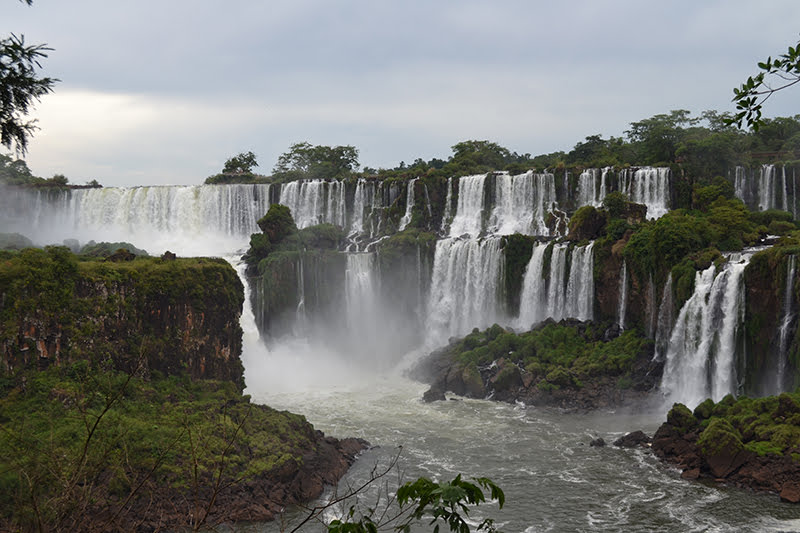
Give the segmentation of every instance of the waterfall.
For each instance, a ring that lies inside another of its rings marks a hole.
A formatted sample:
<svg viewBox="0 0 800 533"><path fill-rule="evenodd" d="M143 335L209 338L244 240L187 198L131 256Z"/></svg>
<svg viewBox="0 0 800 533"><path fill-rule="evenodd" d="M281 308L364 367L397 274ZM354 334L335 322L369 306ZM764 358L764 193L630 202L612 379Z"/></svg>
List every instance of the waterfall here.
<svg viewBox="0 0 800 533"><path fill-rule="evenodd" d="M594 295L593 252L594 241L585 246L573 248L569 279L567 284L565 296L565 315L582 320L591 320L593 317Z"/></svg>
<svg viewBox="0 0 800 533"><path fill-rule="evenodd" d="M782 178L781 181L782 199L781 210L789 212L788 203L788 199L787 184L786 177L785 166L783 166L781 174Z"/></svg>
<svg viewBox="0 0 800 533"><path fill-rule="evenodd" d="M406 211L399 224L398 231L403 231L411 221L413 208L415 205L415 184L418 178L414 178L407 182L406 207Z"/></svg>
<svg viewBox="0 0 800 533"><path fill-rule="evenodd" d="M500 305L500 295L502 263L502 251L499 238L475 239L446 238L436 243L430 293L428 303L428 343L446 342L449 336L466 334L475 327L484 328L502 319Z"/></svg>
<svg viewBox="0 0 800 533"><path fill-rule="evenodd" d="M662 380L662 390L671 401L679 401L693 407L708 397L718 401L727 394L738 392L735 359L738 329L744 318L744 296L743 273L752 253L731 255L726 265L718 272L714 265L696 274L694 292L681 309L670 337Z"/></svg>
<svg viewBox="0 0 800 533"><path fill-rule="evenodd" d="M620 329L624 329L625 323L628 287L627 262L623 261L620 272L618 294L619 296L617 318Z"/></svg>
<svg viewBox="0 0 800 533"><path fill-rule="evenodd" d="M783 301L783 318L780 323L779 332L778 361L776 375L776 388L775 393L779 393L786 390L786 368L790 338L795 317L793 301L793 293L796 270L796 255L788 255L787 262L786 276Z"/></svg>
<svg viewBox="0 0 800 533"><path fill-rule="evenodd" d="M765 164L761 166L758 184L758 210L762 211L776 208L775 171L775 167L771 164Z"/></svg>
<svg viewBox="0 0 800 533"><path fill-rule="evenodd" d="M457 237L466 234L475 237L480 236L482 229L482 216L484 208L484 186L487 175L464 176L459 179L459 190L456 213L451 223L450 234L451 237Z"/></svg>
<svg viewBox="0 0 800 533"><path fill-rule="evenodd" d="M356 334L360 341L373 347L382 322L377 301L378 291L375 269L375 253L348 253L346 257L345 286L347 323L351 333Z"/></svg>
<svg viewBox="0 0 800 533"><path fill-rule="evenodd" d="M441 230L442 234L446 234L448 225L450 223L452 207L453 179L451 176L447 181L447 193L445 202L443 215L441 225Z"/></svg>
<svg viewBox="0 0 800 533"><path fill-rule="evenodd" d="M575 206L578 207L589 205L596 207L600 206L606 194L606 178L609 167L601 169L586 169L579 175L578 180L577 196ZM600 177L600 184L596 183Z"/></svg>
<svg viewBox="0 0 800 533"><path fill-rule="evenodd" d="M739 199L744 203L749 206L751 201L749 191L747 176L747 172L745 168L741 166L736 166L734 173L734 185L735 197Z"/></svg>
<svg viewBox="0 0 800 533"><path fill-rule="evenodd" d="M353 207L352 220L350 224L350 231L349 233L351 237L359 235L364 232L364 216L366 207L372 205L374 192L374 187L363 178L359 178L356 185L353 202Z"/></svg>
<svg viewBox="0 0 800 533"><path fill-rule="evenodd" d="M518 175L500 174L495 177L495 204L489 219L489 231L494 234L501 235L507 235L517 233L532 235L548 235L549 231L545 222L548 212L556 202L555 183L553 174L537 174L530 171L524 174Z"/></svg>
<svg viewBox="0 0 800 533"><path fill-rule="evenodd" d="M224 251L231 252L245 246L251 233L260 231L256 223L269 209L270 184L239 185L161 186L150 187L78 189L67 191L44 191L21 189L3 190L3 231L18 231L40 244L60 243L65 239L91 240L113 242L129 242L152 253L157 254L169 249L182 255L217 255ZM14 216L13 220L6 221L6 216ZM14 202L7 210L6 202Z"/></svg>
<svg viewBox="0 0 800 533"><path fill-rule="evenodd" d="M669 210L670 200L670 169L666 167L643 167L633 171L625 169L620 172L619 185L619 190L627 194L630 201L646 205L648 218L653 219L662 217Z"/></svg>
<svg viewBox="0 0 800 533"><path fill-rule="evenodd" d="M674 307L672 291L672 277L670 272L667 277L662 294L661 302L659 306L655 337L655 347L654 360L661 361L666 357L666 353L669 345L669 339L673 326Z"/></svg>
<svg viewBox="0 0 800 533"><path fill-rule="evenodd" d="M570 252L568 244L554 244L538 243L534 245L531 257L524 274L520 302L520 312L516 322L519 327L524 328L548 318L559 320L566 318L574 318L590 321L593 317L594 297L593 242L585 246L573 248L571 252L571 266L567 273L567 257ZM549 269L545 278L544 261L548 247L552 247Z"/></svg>
<svg viewBox="0 0 800 533"><path fill-rule="evenodd" d="M548 243L534 243L533 250L524 275L520 299L520 313L517 321L518 327L526 329L544 319L545 300L546 294L546 281L543 276L544 256L548 247Z"/></svg>
<svg viewBox="0 0 800 533"><path fill-rule="evenodd" d="M296 181L284 184L281 188L279 202L290 208L298 229L322 223L330 223L345 228L347 219L345 197L345 184L341 181L328 181L316 179Z"/></svg>
<svg viewBox="0 0 800 533"><path fill-rule="evenodd" d="M657 323L656 304L656 289L652 273L649 273L647 290L646 327L646 334L649 339L654 339L656 332ZM627 266L625 270L627 275Z"/></svg>

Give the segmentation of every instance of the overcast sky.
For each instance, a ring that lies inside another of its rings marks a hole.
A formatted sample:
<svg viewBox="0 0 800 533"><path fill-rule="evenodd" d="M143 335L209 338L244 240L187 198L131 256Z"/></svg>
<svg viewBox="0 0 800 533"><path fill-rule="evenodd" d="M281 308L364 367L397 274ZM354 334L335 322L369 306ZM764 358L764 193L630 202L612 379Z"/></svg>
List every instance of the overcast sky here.
<svg viewBox="0 0 800 533"><path fill-rule="evenodd" d="M362 166L393 168L401 161L450 157L452 144L469 139L488 139L520 153L538 154L569 149L589 135L622 136L630 123L675 109L733 111L732 88L757 71L757 62L786 51L800 37L800 0L551 1L323 0L258 1L186 0L35 0L32 6L13 0L2 0L0 35L23 34L29 43L46 43L54 49L43 63L44 74L62 80L35 109L41 129L30 142L27 162L34 174L45 177L62 172L75 184L95 179L105 185L197 184L219 171L227 158L248 149L258 155L260 173L269 174L279 155L295 142L357 146ZM800 113L800 89L770 99L765 116L789 116Z"/></svg>

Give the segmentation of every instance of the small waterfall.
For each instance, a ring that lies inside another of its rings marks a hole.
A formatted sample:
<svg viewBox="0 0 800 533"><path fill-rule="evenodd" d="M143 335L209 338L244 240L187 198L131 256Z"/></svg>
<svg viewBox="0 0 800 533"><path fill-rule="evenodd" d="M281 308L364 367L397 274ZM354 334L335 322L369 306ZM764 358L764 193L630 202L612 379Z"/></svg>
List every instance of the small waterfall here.
<svg viewBox="0 0 800 533"><path fill-rule="evenodd" d="M781 174L782 178L781 179L782 200L781 209L788 212L789 211L788 204L788 197L786 175L785 166L783 166Z"/></svg>
<svg viewBox="0 0 800 533"><path fill-rule="evenodd" d="M787 383L786 372L787 361L790 338L795 317L793 292L796 272L796 255L789 255L787 258L787 267L783 303L783 318L780 325L779 332L778 361L776 373L776 388L775 393L785 392Z"/></svg>
<svg viewBox="0 0 800 533"><path fill-rule="evenodd" d="M495 177L495 204L489 219L489 231L494 234L501 235L507 235L517 233L532 235L550 235L545 221L548 212L556 202L555 183L553 174L536 174L530 171L524 174L518 175L501 174Z"/></svg>
<svg viewBox="0 0 800 533"><path fill-rule="evenodd" d="M651 219L660 218L669 210L670 200L670 169L666 167L644 167L632 171L626 168L620 172L619 185L618 189L627 194L630 200L647 206L647 216Z"/></svg>
<svg viewBox="0 0 800 533"><path fill-rule="evenodd" d="M545 318L544 314L546 291L546 281L543 276L544 258L548 243L534 243L533 250L524 275L520 299L520 311L517 323L520 328L528 329L531 325L539 322Z"/></svg>
<svg viewBox="0 0 800 533"><path fill-rule="evenodd" d="M655 347L654 360L659 361L664 360L669 344L670 333L673 327L674 307L672 291L672 277L670 272L667 277L664 287L658 313L655 336Z"/></svg>
<svg viewBox="0 0 800 533"><path fill-rule="evenodd" d="M374 186L367 183L366 179L360 178L357 182L354 195L353 206L352 220L350 224L350 236L353 237L364 233L364 221L365 211L368 206L372 207L374 192Z"/></svg>
<svg viewBox="0 0 800 533"><path fill-rule="evenodd" d="M499 238L475 239L463 239L449 238L440 240L436 244L430 294L428 302L428 342L433 343L446 341L449 336L466 334L474 328L485 328L495 322L501 321L500 288L502 267L502 251Z"/></svg>
<svg viewBox="0 0 800 533"><path fill-rule="evenodd" d="M381 322L378 311L378 306L376 301L378 290L375 273L375 253L347 253L346 258L345 284L347 323L351 331L365 338L375 334Z"/></svg>
<svg viewBox="0 0 800 533"><path fill-rule="evenodd" d="M589 205L596 207L601 206L606 194L606 178L609 168L607 167L602 169L586 169L579 175L578 180L577 194L575 207L579 207ZM600 182L598 187L598 178L600 178Z"/></svg>
<svg viewBox="0 0 800 533"><path fill-rule="evenodd" d="M453 183L453 178L449 177L447 183L447 193L444 207L444 211L441 224L441 234L447 234L447 228L450 223L452 214L452 205Z"/></svg>
<svg viewBox="0 0 800 533"><path fill-rule="evenodd" d="M330 223L345 228L347 219L345 205L345 184L341 181L309 180L303 180L283 184L280 191L280 203L290 208L298 229L322 223Z"/></svg>
<svg viewBox="0 0 800 533"><path fill-rule="evenodd" d="M748 184L747 173L746 169L741 166L736 166L734 173L734 183L735 197L739 199L744 203L749 206L751 201Z"/></svg>
<svg viewBox="0 0 800 533"><path fill-rule="evenodd" d="M482 175L467 176L459 178L459 192L456 213L451 223L450 232L450 237L457 237L466 234L475 237L479 236L482 231L482 218L484 207L484 187L487 175Z"/></svg>
<svg viewBox="0 0 800 533"><path fill-rule="evenodd" d="M532 254L524 275L520 300L520 313L516 321L517 327L526 328L547 318L558 320L565 318L575 318L590 321L593 317L594 299L593 242L585 246L572 248L571 265L568 273L566 268L569 245L564 243L558 244L536 243L533 248ZM548 247L552 247L550 263L550 267L545 278L544 260Z"/></svg>
<svg viewBox="0 0 800 533"><path fill-rule="evenodd" d="M620 272L618 293L619 297L618 305L617 320L620 329L624 329L625 325L628 285L627 262L623 261Z"/></svg>
<svg viewBox="0 0 800 533"><path fill-rule="evenodd" d="M765 164L761 166L758 184L758 210L762 211L776 208L775 167L773 164Z"/></svg>
<svg viewBox="0 0 800 533"><path fill-rule="evenodd" d="M415 205L415 184L418 178L414 178L407 182L406 207L406 211L399 224L398 231L403 231L411 221L413 208Z"/></svg>
<svg viewBox="0 0 800 533"><path fill-rule="evenodd" d="M297 262L297 287L298 303L296 309L296 318L294 326L294 335L301 338L307 332L308 318L306 310L305 291L304 264L302 253Z"/></svg>
<svg viewBox="0 0 800 533"><path fill-rule="evenodd" d="M573 248L569 279L567 285L565 297L565 316L585 320L593 319L594 295L593 250L594 241L585 246Z"/></svg>
<svg viewBox="0 0 800 533"><path fill-rule="evenodd" d="M714 265L696 274L694 292L681 309L670 337L662 380L662 389L671 401L678 401L693 407L708 397L718 401L727 394L737 392L737 378L734 364L735 360L738 330L744 318L744 296L743 273L752 253L732 255L719 273Z"/></svg>

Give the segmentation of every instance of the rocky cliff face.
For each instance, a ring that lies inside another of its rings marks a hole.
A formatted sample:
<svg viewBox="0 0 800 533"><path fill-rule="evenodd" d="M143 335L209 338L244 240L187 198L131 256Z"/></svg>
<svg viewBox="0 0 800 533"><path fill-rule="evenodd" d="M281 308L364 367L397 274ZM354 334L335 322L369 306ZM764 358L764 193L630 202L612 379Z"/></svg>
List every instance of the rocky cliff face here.
<svg viewBox="0 0 800 533"><path fill-rule="evenodd" d="M169 375L185 371L194 379L208 378L232 381L243 387L243 369L240 359L242 334L239 322L243 301L243 288L233 268L223 260L210 258L176 259L141 258L130 261L79 261L64 248L51 248L45 251L29 249L15 255L7 255L0 265L0 360L3 371L10 372L32 364L41 367L83 359L112 363L116 369L148 375L154 371Z"/></svg>

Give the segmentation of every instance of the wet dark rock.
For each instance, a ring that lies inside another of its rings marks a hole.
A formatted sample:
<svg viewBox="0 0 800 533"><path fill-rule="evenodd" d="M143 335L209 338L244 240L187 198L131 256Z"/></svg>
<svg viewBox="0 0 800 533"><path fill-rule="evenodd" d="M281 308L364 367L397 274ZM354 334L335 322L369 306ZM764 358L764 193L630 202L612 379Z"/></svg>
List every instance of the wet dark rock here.
<svg viewBox="0 0 800 533"><path fill-rule="evenodd" d="M598 438L592 439L589 444L592 447L604 447L606 444L603 438L599 437Z"/></svg>
<svg viewBox="0 0 800 533"><path fill-rule="evenodd" d="M646 447L650 445L652 441L651 437L650 437L641 430L638 430L627 434L615 440L613 444L614 446L628 448L633 448L638 446L642 447Z"/></svg>

